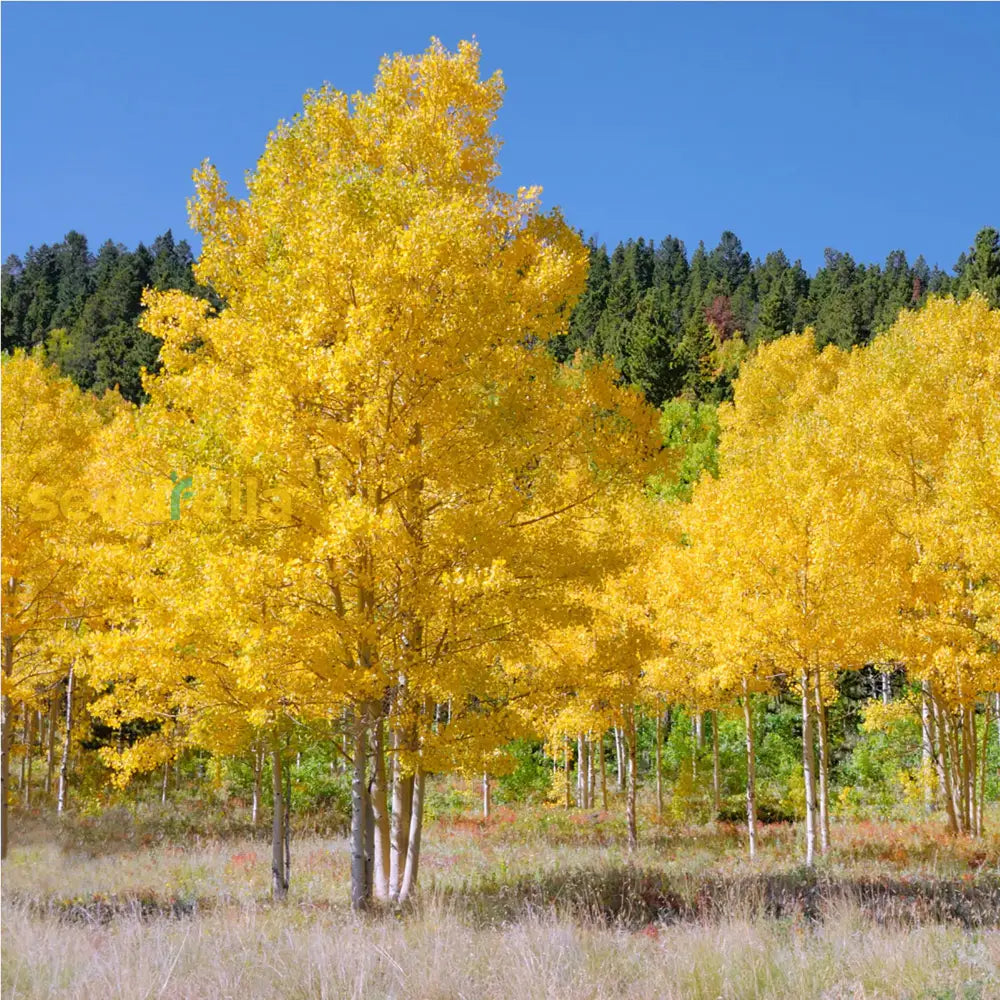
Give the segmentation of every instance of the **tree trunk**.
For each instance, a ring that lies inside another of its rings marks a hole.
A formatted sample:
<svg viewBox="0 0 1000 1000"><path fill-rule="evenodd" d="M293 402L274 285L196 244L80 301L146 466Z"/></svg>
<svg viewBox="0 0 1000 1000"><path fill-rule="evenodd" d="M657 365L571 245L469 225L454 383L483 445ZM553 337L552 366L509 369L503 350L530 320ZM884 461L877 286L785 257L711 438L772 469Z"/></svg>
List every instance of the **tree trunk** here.
<svg viewBox="0 0 1000 1000"><path fill-rule="evenodd" d="M802 699L803 759L805 803L806 865L812 867L815 862L817 815L817 806L814 774L815 770L815 755L810 674L806 669L801 676Z"/></svg>
<svg viewBox="0 0 1000 1000"><path fill-rule="evenodd" d="M922 761L921 776L923 784L924 807L925 813L929 814L933 812L936 797L934 764L935 756L934 748L933 717L929 693L929 682L925 680L922 684L921 713L922 731Z"/></svg>
<svg viewBox="0 0 1000 1000"><path fill-rule="evenodd" d="M384 722L380 718L374 725L372 742L373 766L371 800L373 815L374 836L373 841L373 890L375 898L386 902L389 898L390 849L391 835L388 809L384 747Z"/></svg>
<svg viewBox="0 0 1000 1000"><path fill-rule="evenodd" d="M951 751L945 707L939 702L935 701L934 707L937 724L940 767L940 774L950 832L955 835L959 832L958 815L955 805L954 791L951 778Z"/></svg>
<svg viewBox="0 0 1000 1000"><path fill-rule="evenodd" d="M820 852L826 854L830 845L829 796L829 782L828 767L829 761L826 707L823 698L819 670L817 670L814 680L814 687L816 703L816 731L818 739L818 779L819 830Z"/></svg>
<svg viewBox="0 0 1000 1000"><path fill-rule="evenodd" d="M886 671L882 671L880 676L881 682L881 696L884 705L888 705L891 698L891 677L890 673Z"/></svg>
<svg viewBox="0 0 1000 1000"><path fill-rule="evenodd" d="M572 801L571 798L571 777L570 754L570 742L568 738L564 739L564 768L565 800L564 805L567 810L571 808Z"/></svg>
<svg viewBox="0 0 1000 1000"><path fill-rule="evenodd" d="M255 830L258 827L262 797L262 778L264 754L262 748L254 745L253 752L253 781L252 804L252 824Z"/></svg>
<svg viewBox="0 0 1000 1000"><path fill-rule="evenodd" d="M482 810L484 819L489 819L491 814L491 788L490 777L488 773L484 772L482 776Z"/></svg>
<svg viewBox="0 0 1000 1000"><path fill-rule="evenodd" d="M401 883L405 868L409 830L411 820L414 786L414 775L404 774L401 757L404 740L403 734L397 729L393 729L393 757L392 766L393 776L392 809L390 820L389 898L392 903L398 902Z"/></svg>
<svg viewBox="0 0 1000 1000"><path fill-rule="evenodd" d="M704 714L700 711L695 713L693 718L695 741L696 750L703 749L705 740L704 733Z"/></svg>
<svg viewBox="0 0 1000 1000"><path fill-rule="evenodd" d="M721 776L718 727L719 727L718 709L712 711L712 742L713 764L713 804L714 818L717 820L721 812Z"/></svg>
<svg viewBox="0 0 1000 1000"><path fill-rule="evenodd" d="M599 740L599 757L600 785L602 804L602 810L606 812L608 808L607 783L605 749L605 733L601 732Z"/></svg>
<svg viewBox="0 0 1000 1000"><path fill-rule="evenodd" d="M55 768L55 740L58 718L58 699L56 695L57 688L49 695L49 707L47 729L46 770L44 789L46 800L50 802L51 798Z"/></svg>
<svg viewBox="0 0 1000 1000"><path fill-rule="evenodd" d="M288 875L286 867L286 833L285 829L286 815L282 760L282 755L279 738L275 735L271 753L272 773L272 897L279 902L286 898L288 889Z"/></svg>
<svg viewBox="0 0 1000 1000"><path fill-rule="evenodd" d="M628 847L630 851L635 850L638 844L636 806L637 792L637 759L635 713L634 707L630 707L627 711L623 731L623 741L626 745L628 758L626 800L626 815L628 835Z"/></svg>
<svg viewBox="0 0 1000 1000"><path fill-rule="evenodd" d="M656 797L657 807L656 818L658 823L662 822L663 814L662 760L662 726L661 713L657 705L655 736L656 736L655 757L656 781Z"/></svg>
<svg viewBox="0 0 1000 1000"><path fill-rule="evenodd" d="M12 711L12 703L5 693L0 700L2 704L2 720L0 720L0 858L6 858L8 850L8 803L10 776L9 772L11 715ZM5 678L11 677L13 666L13 636L3 636L3 657L2 670Z"/></svg>
<svg viewBox="0 0 1000 1000"><path fill-rule="evenodd" d="M616 775L617 789L619 793L624 792L625 782L625 776L627 768L625 759L624 738L622 728L616 725L614 729L616 752Z"/></svg>
<svg viewBox="0 0 1000 1000"><path fill-rule="evenodd" d="M367 768L367 751L368 733L364 720L359 715L354 721L351 825L351 907L357 912L367 908L369 901L367 877L368 849L366 833L368 807Z"/></svg>
<svg viewBox="0 0 1000 1000"><path fill-rule="evenodd" d="M577 738L577 758L576 781L576 806L581 809L586 808L586 784L585 741L584 736L581 732Z"/></svg>
<svg viewBox="0 0 1000 1000"><path fill-rule="evenodd" d="M66 810L68 799L68 783L69 765L72 737L74 672L74 668L70 667L67 680L66 703L65 732L58 784L57 813L61 814Z"/></svg>
<svg viewBox="0 0 1000 1000"><path fill-rule="evenodd" d="M594 760L594 741L591 734L587 732L587 808L591 810L594 806L594 801L597 783L595 779Z"/></svg>
<svg viewBox="0 0 1000 1000"><path fill-rule="evenodd" d="M169 772L169 758L163 762L161 785L161 805L165 805L167 801L168 780Z"/></svg>
<svg viewBox="0 0 1000 1000"><path fill-rule="evenodd" d="M406 859L399 896L399 903L405 903L414 891L417 881L422 829L422 818L425 784L425 774L419 766L414 779L413 798Z"/></svg>
<svg viewBox="0 0 1000 1000"><path fill-rule="evenodd" d="M746 790L747 816L749 848L749 855L751 859L755 859L757 847L756 773L756 769L752 707L747 682L743 680L743 708L745 729L747 777Z"/></svg>
<svg viewBox="0 0 1000 1000"><path fill-rule="evenodd" d="M31 800L31 787L33 756L33 744L35 736L34 725L36 713L25 706L25 724L24 728L25 746L22 785L22 801L25 809L30 808Z"/></svg>

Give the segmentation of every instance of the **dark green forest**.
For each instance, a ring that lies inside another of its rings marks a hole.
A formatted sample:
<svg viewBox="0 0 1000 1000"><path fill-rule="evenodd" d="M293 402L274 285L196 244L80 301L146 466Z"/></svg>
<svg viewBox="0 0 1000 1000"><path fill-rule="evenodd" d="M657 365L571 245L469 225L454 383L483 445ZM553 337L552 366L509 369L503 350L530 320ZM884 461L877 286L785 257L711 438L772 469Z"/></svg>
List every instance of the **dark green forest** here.
<svg viewBox="0 0 1000 1000"><path fill-rule="evenodd" d="M987 226L949 272L929 266L921 254L911 264L903 251L892 251L883 264L858 264L849 253L827 248L823 265L811 276L780 249L753 260L734 233L726 231L711 251L702 242L690 255L682 241L670 235L658 243L641 237L618 244L612 251L590 240L590 270L586 289L571 318L569 332L551 345L562 361L581 351L614 358L626 380L641 387L654 406L677 396L714 403L728 396L741 359L759 343L812 325L819 343L847 347L864 343L889 326L901 309L919 307L929 294L950 294L962 299L978 289L994 307L1000 306L1000 233ZM100 393L117 385L128 400L142 401L140 368L156 369L159 343L137 327L143 288L195 290L218 303L210 289L199 289L194 278L192 249L167 231L148 246L141 244L133 251L109 240L93 254L85 236L71 230L61 243L30 248L22 257L10 255L2 267L2 350L43 348L53 363L82 387Z"/></svg>

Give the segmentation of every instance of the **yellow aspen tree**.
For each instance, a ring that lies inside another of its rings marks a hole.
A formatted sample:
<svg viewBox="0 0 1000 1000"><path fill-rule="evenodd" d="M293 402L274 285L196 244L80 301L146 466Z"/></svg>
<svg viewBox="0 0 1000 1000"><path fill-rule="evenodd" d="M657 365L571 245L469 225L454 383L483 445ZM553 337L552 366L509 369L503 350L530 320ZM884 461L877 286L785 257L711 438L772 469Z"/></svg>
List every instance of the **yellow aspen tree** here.
<svg viewBox="0 0 1000 1000"><path fill-rule="evenodd" d="M2 794L2 856L7 856L9 772L13 717L20 707L34 706L41 690L52 690L72 668L76 638L91 609L79 599L76 589L81 574L86 573L91 490L85 474L88 453L104 413L116 405L111 394L105 404L82 392L35 357L17 351L2 363L2 543L3 577L2 600Z"/></svg>
<svg viewBox="0 0 1000 1000"><path fill-rule="evenodd" d="M352 903L363 909L372 897L371 860L390 841L389 884L376 891L402 902L416 883L424 782L441 702L463 706L488 693L499 647L515 649L567 577L587 575L574 522L620 481L638 477L655 448L655 416L637 393L618 387L610 366L565 370L546 355L544 341L564 328L585 276L586 249L558 215L540 213L538 188L509 195L496 188L498 142L491 130L503 96L500 75L480 80L478 48L464 42L453 55L436 43L421 56L384 59L373 92L350 97L329 89L307 95L303 114L277 128L248 183L248 199L233 199L212 166L198 170L190 217L205 241L196 272L228 303L220 313L181 293L150 293L144 326L162 340L163 373L148 384L152 407L189 416L206 442L221 440L234 468L288 497L288 523L281 528L282 661L309 669L322 681L328 707L347 707L353 720Z"/></svg>
<svg viewBox="0 0 1000 1000"><path fill-rule="evenodd" d="M997 398L1000 393L1000 315L977 295L962 303L934 298L918 313L903 312L891 330L852 356L838 391L828 400L829 420L839 453L853 457L842 465L841 477L853 479L876 515L889 528L880 561L883 571L895 573L893 593L883 602L883 647L879 660L903 662L912 678L922 683L930 708L926 715L928 749L934 752L944 784L944 802L953 831L981 832L986 738L989 729L991 693L1000 685L997 651L997 565L995 556L997 473Z"/></svg>

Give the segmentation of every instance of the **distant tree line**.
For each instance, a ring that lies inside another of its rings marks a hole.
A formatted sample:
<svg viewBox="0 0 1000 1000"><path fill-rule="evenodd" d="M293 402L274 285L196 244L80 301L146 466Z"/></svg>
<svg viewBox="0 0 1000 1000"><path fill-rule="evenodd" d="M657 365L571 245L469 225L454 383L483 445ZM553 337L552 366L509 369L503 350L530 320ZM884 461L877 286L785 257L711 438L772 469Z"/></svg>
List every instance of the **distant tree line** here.
<svg viewBox="0 0 1000 1000"><path fill-rule="evenodd" d="M658 244L641 237L618 244L610 254L605 246L590 240L590 270L585 291L572 315L569 332L553 341L552 350L563 361L580 351L614 359L627 381L640 386L655 406L678 396L714 402L727 398L741 360L760 343L813 326L819 347L831 343L843 348L868 343L874 335L888 328L901 309L919 307L929 294L949 294L961 299L978 289L994 308L1000 305L1000 235L995 228L983 228L949 273L928 265L922 254L911 264L902 250L892 251L883 265L858 265L850 254L827 248L823 264L812 277L780 249L754 261L734 233L727 231L710 252L702 242L690 257L682 240L669 236ZM159 343L137 326L143 288L179 289L217 299L194 281L191 247L167 231L148 246L141 244L133 251L109 240L93 255L84 236L72 230L61 243L29 249L22 259L12 254L2 267L2 350L43 347L49 359L83 388L99 393L117 385L126 399L142 401L140 368L156 369Z"/></svg>
<svg viewBox="0 0 1000 1000"><path fill-rule="evenodd" d="M30 350L43 346L48 359L80 386L99 394L117 385L125 397L138 403L143 397L140 374L141 368L156 369L160 344L137 325L144 288L175 289L210 295L206 289L199 290L193 275L193 255L187 241L176 242L169 230L147 246L142 243L133 251L108 239L95 254L90 251L86 237L72 230L60 243L30 248L22 259L12 254L2 267L2 350L7 353L18 347Z"/></svg>
<svg viewBox="0 0 1000 1000"><path fill-rule="evenodd" d="M929 294L953 295L962 300L977 288L994 308L1000 304L1000 235L995 228L984 228L977 234L973 248L961 255L950 274L929 265L921 255L911 265L901 249L890 253L883 266L858 264L848 253L827 248L823 265L811 279L799 261L791 263L781 249L768 254L763 261L751 259L734 232L725 232L711 252L701 243L689 258L682 240L669 236L658 244L640 237L618 244L610 255L605 246L590 242L590 270L586 289L571 318L569 332L552 346L563 360L580 351L614 358L627 381L641 386L654 406L677 396L714 401L727 397L741 359L760 343L813 326L819 347L832 343L843 349L868 343L874 335L888 328L902 309L919 307Z"/></svg>

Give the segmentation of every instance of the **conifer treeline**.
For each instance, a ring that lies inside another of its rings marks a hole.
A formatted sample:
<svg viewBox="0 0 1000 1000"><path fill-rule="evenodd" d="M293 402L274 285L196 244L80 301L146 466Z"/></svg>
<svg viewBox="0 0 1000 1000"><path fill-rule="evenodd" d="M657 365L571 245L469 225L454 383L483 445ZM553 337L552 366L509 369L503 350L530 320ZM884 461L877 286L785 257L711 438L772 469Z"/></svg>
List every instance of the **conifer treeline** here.
<svg viewBox="0 0 1000 1000"><path fill-rule="evenodd" d="M950 274L928 264L921 255L911 265L903 251L893 251L882 265L857 264L849 253L826 249L824 263L812 277L780 249L753 261L734 233L726 231L711 252L701 243L690 257L682 241L669 236L658 244L641 237L618 244L609 255L605 246L590 242L591 267L585 292L571 318L570 331L552 346L563 360L580 350L614 358L627 381L640 385L654 406L677 396L714 401L727 397L741 359L757 344L813 325L820 347L830 342L843 348L864 343L891 324L900 309L919 306L930 292L965 298L977 288L994 307L1000 305L1000 234L989 226L978 233L973 247L959 257ZM83 235L71 230L62 242L29 249L23 259L10 255L2 269L2 350L43 346L51 360L80 386L99 393L118 384L125 398L141 401L140 369L157 364L158 343L137 326L143 288L196 290L191 249L185 241L175 242L170 231L133 251L109 240L93 255Z"/></svg>
<svg viewBox="0 0 1000 1000"><path fill-rule="evenodd" d="M137 327L143 290L148 287L196 292L191 248L186 241L175 242L170 229L147 246L142 243L133 251L108 239L94 255L85 236L71 230L61 243L30 248L23 259L13 255L7 258L2 268L2 349L7 353L18 347L30 350L43 345L48 357L81 387L99 393L118 384L124 397L136 402L142 398L140 369L156 367L160 343Z"/></svg>
<svg viewBox="0 0 1000 1000"><path fill-rule="evenodd" d="M929 265L921 255L910 265L903 251L893 251L882 266L857 264L850 254L827 248L823 265L811 279L798 260L791 264L781 249L768 254L763 261L751 259L734 232L725 232L711 252L701 243L689 259L682 241L670 236L657 245L642 238L619 244L609 256L606 247L590 243L591 264L586 290L572 317L568 334L553 347L563 359L581 350L614 358L628 381L640 385L654 406L678 395L716 401L727 396L740 361L755 345L813 325L820 348L831 342L843 348L865 343L890 326L902 308L919 306L931 292L964 298L977 288L994 307L1000 304L1000 236L995 228L983 228L968 253L963 253L950 274Z"/></svg>

